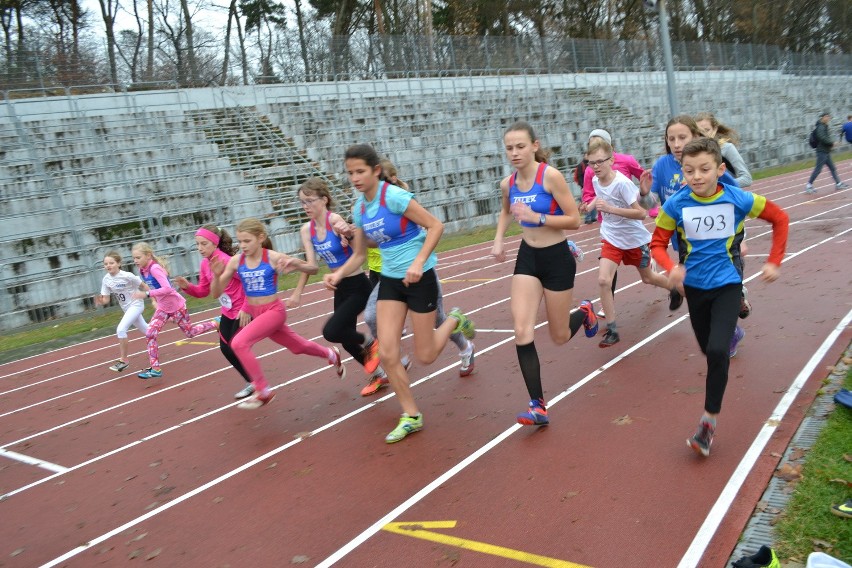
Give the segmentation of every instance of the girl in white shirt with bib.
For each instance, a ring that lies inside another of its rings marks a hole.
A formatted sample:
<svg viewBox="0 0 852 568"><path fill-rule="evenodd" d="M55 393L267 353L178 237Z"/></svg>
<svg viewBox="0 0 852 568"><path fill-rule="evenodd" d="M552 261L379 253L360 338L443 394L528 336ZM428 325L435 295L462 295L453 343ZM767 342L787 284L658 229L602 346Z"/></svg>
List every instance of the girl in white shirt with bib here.
<svg viewBox="0 0 852 568"><path fill-rule="evenodd" d="M132 298L133 291L148 289L141 278L134 274L121 269L121 257L116 251L110 251L104 256L103 265L107 273L103 279L100 294L95 297L95 302L99 305L106 306L110 304L110 295L115 295L116 299L124 312L124 314L117 327L116 334L119 340L120 358L109 368L113 371L120 372L128 367L128 331L131 325L135 326L143 335L147 332L148 326L142 315L144 308L144 300Z"/></svg>

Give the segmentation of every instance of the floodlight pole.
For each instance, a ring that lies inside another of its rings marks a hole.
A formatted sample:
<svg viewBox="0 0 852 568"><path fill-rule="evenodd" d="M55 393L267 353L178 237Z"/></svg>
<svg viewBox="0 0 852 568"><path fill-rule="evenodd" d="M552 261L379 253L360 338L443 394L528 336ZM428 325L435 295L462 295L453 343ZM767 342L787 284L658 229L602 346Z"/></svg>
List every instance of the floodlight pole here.
<svg viewBox="0 0 852 568"><path fill-rule="evenodd" d="M668 18L666 10L665 0L659 0L657 5L659 20L659 26L665 66L666 71L668 99L671 116L673 117L678 114L678 108L673 65L673 59L668 24Z"/></svg>

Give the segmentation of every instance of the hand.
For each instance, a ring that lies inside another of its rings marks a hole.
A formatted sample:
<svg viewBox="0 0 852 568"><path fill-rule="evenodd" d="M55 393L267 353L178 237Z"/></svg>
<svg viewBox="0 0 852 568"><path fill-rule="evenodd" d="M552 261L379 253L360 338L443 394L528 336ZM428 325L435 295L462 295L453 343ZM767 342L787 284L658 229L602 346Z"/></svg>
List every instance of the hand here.
<svg viewBox="0 0 852 568"><path fill-rule="evenodd" d="M326 273L323 277L323 281L326 288L330 290L336 290L339 283L339 279L335 273Z"/></svg>
<svg viewBox="0 0 852 568"><path fill-rule="evenodd" d="M527 205L523 203L517 202L511 205L510 210L512 214L517 222L525 222L535 224L537 224L539 220L538 215Z"/></svg>
<svg viewBox="0 0 852 568"><path fill-rule="evenodd" d="M347 238L351 238L354 233L354 226L346 222L344 219L340 218L336 222L332 224L333 231L339 235L343 236Z"/></svg>
<svg viewBox="0 0 852 568"><path fill-rule="evenodd" d="M224 273L225 269L225 264L221 258L215 257L211 257L209 260L209 266L212 272L216 277L220 276Z"/></svg>
<svg viewBox="0 0 852 568"><path fill-rule="evenodd" d="M97 305L105 306L109 304L109 297L107 296L97 295L93 297Z"/></svg>
<svg viewBox="0 0 852 568"><path fill-rule="evenodd" d="M134 299L143 299L143 300L148 297L147 293L142 291L135 291L132 295L133 300Z"/></svg>
<svg viewBox="0 0 852 568"><path fill-rule="evenodd" d="M640 194L645 195L650 191L652 185L653 179L651 170L646 170L640 175L639 182L640 190Z"/></svg>
<svg viewBox="0 0 852 568"><path fill-rule="evenodd" d="M239 320L239 327L244 327L249 324L252 320L252 319L251 315L245 312L241 311L240 311L238 316Z"/></svg>
<svg viewBox="0 0 852 568"><path fill-rule="evenodd" d="M298 266L299 260L293 257L281 253L276 263L276 270L281 274L287 274L298 270Z"/></svg>
<svg viewBox="0 0 852 568"><path fill-rule="evenodd" d="M186 289L190 284L188 280L185 277L179 276L174 279L174 281L180 289Z"/></svg>
<svg viewBox="0 0 852 568"><path fill-rule="evenodd" d="M494 256L498 263L503 263L506 259L506 255L504 250L502 244L497 245L496 241L491 250L491 255Z"/></svg>
<svg viewBox="0 0 852 568"><path fill-rule="evenodd" d="M683 288L683 284L686 274L686 269L682 264L678 264L669 272L668 279L668 289L676 289L681 295L685 295Z"/></svg>
<svg viewBox="0 0 852 568"><path fill-rule="evenodd" d="M598 212L606 213L610 213L614 210L613 206L603 199L598 196L593 202L594 207L596 208Z"/></svg>
<svg viewBox="0 0 852 568"><path fill-rule="evenodd" d="M776 264L767 262L762 268L761 279L766 282L769 283L776 281L780 275L780 267Z"/></svg>
<svg viewBox="0 0 852 568"><path fill-rule="evenodd" d="M587 213L588 211L588 207L587 203L581 201L578 205L578 210L582 213Z"/></svg>
<svg viewBox="0 0 852 568"><path fill-rule="evenodd" d="M300 294L293 293L290 297L285 300L285 304L288 309L294 309L300 307Z"/></svg>
<svg viewBox="0 0 852 568"><path fill-rule="evenodd" d="M410 284L416 283L420 281L422 277L423 272L423 268L422 263L416 261L411 264L406 272L406 276L402 280L403 285L407 286Z"/></svg>

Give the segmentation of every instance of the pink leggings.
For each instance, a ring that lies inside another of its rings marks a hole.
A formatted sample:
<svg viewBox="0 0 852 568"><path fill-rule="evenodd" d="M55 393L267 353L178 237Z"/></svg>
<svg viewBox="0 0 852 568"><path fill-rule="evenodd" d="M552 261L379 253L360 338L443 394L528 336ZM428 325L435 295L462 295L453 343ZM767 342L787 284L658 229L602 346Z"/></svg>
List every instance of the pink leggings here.
<svg viewBox="0 0 852 568"><path fill-rule="evenodd" d="M170 317L189 339L207 331L213 330L217 327L214 321L207 321L193 326L187 313L186 307L176 312L170 314L160 310L156 310L148 324L148 328L146 333L147 343L147 350L149 357L151 368L157 369L160 365L159 361L158 344L157 340L159 332Z"/></svg>
<svg viewBox="0 0 852 568"><path fill-rule="evenodd" d="M304 338L295 333L286 323L286 307L279 299L267 304L259 305L244 304L242 311L249 313L252 317L252 321L233 337L230 346L239 359L251 380L256 392L262 392L268 388L268 384L261 367L251 349L253 345L263 339L268 338L285 347L295 354L308 354L328 360L330 353L329 348Z"/></svg>

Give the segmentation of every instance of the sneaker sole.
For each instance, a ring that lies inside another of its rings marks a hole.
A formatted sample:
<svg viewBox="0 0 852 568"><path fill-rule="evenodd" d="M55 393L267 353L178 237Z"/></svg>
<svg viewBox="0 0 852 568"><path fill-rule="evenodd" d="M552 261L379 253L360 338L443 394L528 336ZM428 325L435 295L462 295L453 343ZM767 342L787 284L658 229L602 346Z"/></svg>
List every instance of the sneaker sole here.
<svg viewBox="0 0 852 568"><path fill-rule="evenodd" d="M412 434L418 432L422 430L422 426L411 430L406 433L406 435L396 439L391 439L385 438L385 443L390 444L397 443L403 440Z"/></svg>
<svg viewBox="0 0 852 568"><path fill-rule="evenodd" d="M369 390L370 385L361 390L360 395L363 397L374 395L382 389L388 387L388 383L379 383L376 387L371 390Z"/></svg>
<svg viewBox="0 0 852 568"><path fill-rule="evenodd" d="M267 400L263 401L258 399L250 400L245 400L237 405L238 408L245 410L255 410L267 405L275 399L276 393L272 392Z"/></svg>
<svg viewBox="0 0 852 568"><path fill-rule="evenodd" d="M705 449L703 448L692 439L688 439L686 442L688 447L694 450L696 454L700 455L704 457L708 457L710 453L709 448Z"/></svg>
<svg viewBox="0 0 852 568"><path fill-rule="evenodd" d="M531 426L549 426L549 420L545 422L538 422L525 418L517 418L517 422L522 425Z"/></svg>

